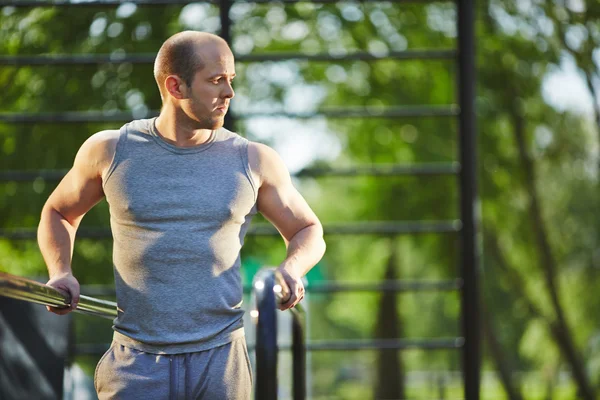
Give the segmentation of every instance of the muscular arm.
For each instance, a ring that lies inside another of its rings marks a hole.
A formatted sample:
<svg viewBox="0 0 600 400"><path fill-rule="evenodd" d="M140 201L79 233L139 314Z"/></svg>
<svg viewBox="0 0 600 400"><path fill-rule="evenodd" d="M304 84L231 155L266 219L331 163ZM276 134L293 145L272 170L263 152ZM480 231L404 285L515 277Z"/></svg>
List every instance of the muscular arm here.
<svg viewBox="0 0 600 400"><path fill-rule="evenodd" d="M75 158L74 165L50 196L44 206L42 211L37 235L39 247L48 269L50 280L47 284L71 296L71 309L60 309L52 308L51 311L63 314L75 308L79 298L79 286L72 274L71 263L75 234L83 216L104 197L102 186L102 175L112 160L118 139L118 131L102 131L89 138L80 148Z"/></svg>
<svg viewBox="0 0 600 400"><path fill-rule="evenodd" d="M280 232L287 246L287 256L279 267L292 292L292 298L280 308L284 309L291 307L301 300L304 290L301 279L322 257L325 251L325 245L322 226L318 218L301 195L293 185L288 171L283 162L276 152L267 146L252 142L249 147L249 160L256 179L259 183L258 200L258 209Z"/></svg>

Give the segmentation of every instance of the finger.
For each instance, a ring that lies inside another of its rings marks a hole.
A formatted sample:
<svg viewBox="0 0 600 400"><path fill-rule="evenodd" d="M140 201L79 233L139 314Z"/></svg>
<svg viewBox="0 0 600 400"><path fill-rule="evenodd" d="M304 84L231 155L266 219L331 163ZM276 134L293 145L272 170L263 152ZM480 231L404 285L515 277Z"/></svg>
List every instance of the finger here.
<svg viewBox="0 0 600 400"><path fill-rule="evenodd" d="M304 295L302 295L298 297L297 301L293 304L291 308L295 307L298 304L304 299Z"/></svg>
<svg viewBox="0 0 600 400"><path fill-rule="evenodd" d="M63 315L67 314L73 310L69 307L70 308L61 308L46 306L47 310L55 314L59 315Z"/></svg>
<svg viewBox="0 0 600 400"><path fill-rule="evenodd" d="M75 310L77 307L80 299L80 295L79 291L73 291L71 294L71 309Z"/></svg>
<svg viewBox="0 0 600 400"><path fill-rule="evenodd" d="M279 309L282 310L286 310L290 308L296 303L297 297L294 293L286 302L279 305Z"/></svg>

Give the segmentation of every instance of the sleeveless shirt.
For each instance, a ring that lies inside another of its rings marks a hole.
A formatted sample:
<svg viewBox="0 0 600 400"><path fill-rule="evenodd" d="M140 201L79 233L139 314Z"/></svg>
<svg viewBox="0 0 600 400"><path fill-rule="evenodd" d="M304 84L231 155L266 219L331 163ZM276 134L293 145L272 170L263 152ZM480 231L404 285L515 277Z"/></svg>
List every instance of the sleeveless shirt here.
<svg viewBox="0 0 600 400"><path fill-rule="evenodd" d="M103 187L110 211L110 221L113 238L113 259L118 315L114 321L114 340L121 345L152 353L172 354L205 350L226 344L243 335L242 284L240 270L240 252L248 226L256 213L257 187L253 181L248 162L248 140L223 128L213 131L208 141L196 147L181 148L167 142L157 133L154 118L130 122L121 128L114 158L103 179Z"/></svg>

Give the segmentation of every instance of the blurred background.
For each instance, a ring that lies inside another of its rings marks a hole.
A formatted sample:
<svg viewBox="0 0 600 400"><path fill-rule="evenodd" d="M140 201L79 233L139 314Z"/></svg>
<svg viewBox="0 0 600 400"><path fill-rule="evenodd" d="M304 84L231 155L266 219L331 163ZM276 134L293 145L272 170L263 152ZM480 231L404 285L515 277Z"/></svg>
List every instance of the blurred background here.
<svg viewBox="0 0 600 400"><path fill-rule="evenodd" d="M116 3L42 7L30 2L0 2L0 271L43 280L48 276L34 237L42 206L86 138L99 130L118 128L129 119L152 116L160 107L160 97L152 75L152 58L164 40L180 30L197 30L226 35L237 58L235 92L228 126L245 137L274 146L294 174L294 181L327 228L327 255L308 275L308 341L402 339L400 349L324 350L309 353L310 399L464 399L461 357L454 338L461 337L460 269L457 96L457 7L453 1L410 1L240 2L172 4ZM481 399L597 399L600 393L600 250L598 246L600 169L600 3L596 0L478 0L475 7L476 80L479 278L481 321ZM83 286L82 293L111 299L113 274L107 203L101 202L84 218L73 256L73 271ZM72 350L65 377L65 398L93 398L92 377L96 363L112 339L111 322L77 314L73 318ZM245 284L263 265L277 265L286 253L280 237L256 232L248 236L242 255ZM397 283L394 290L359 290L357 285L388 282ZM356 289L332 291L310 289L338 283ZM415 164L422 166L419 170L396 167Z"/></svg>

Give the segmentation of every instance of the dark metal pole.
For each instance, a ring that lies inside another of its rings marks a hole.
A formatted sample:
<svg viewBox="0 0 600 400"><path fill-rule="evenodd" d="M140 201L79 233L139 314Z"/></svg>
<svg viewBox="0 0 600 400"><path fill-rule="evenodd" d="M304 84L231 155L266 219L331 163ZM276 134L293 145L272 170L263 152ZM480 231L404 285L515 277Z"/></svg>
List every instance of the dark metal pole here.
<svg viewBox="0 0 600 400"><path fill-rule="evenodd" d="M265 270L258 272L253 282L258 318L256 333L256 379L255 398L263 400L277 400L277 360L278 356L277 339L276 298L274 291L275 280L272 271Z"/></svg>
<svg viewBox="0 0 600 400"><path fill-rule="evenodd" d="M465 396L466 400L478 400L480 395L480 332L478 283L479 261L479 253L477 243L477 201L475 115L474 105L475 101L474 14L475 0L458 0L457 4L458 10L457 26L458 30L458 86L460 113L459 117L460 147L460 162L462 166L460 177L460 214L463 222L461 240L461 274L464 281L461 298L462 306L462 329L465 340L462 359Z"/></svg>
<svg viewBox="0 0 600 400"><path fill-rule="evenodd" d="M221 36L230 46L232 45L231 36L231 20L229 15L232 4L232 0L219 0L220 8L221 32ZM232 115L229 111L225 116L224 125L225 128L231 131L234 131L234 126L235 122Z"/></svg>
<svg viewBox="0 0 600 400"><path fill-rule="evenodd" d="M300 315L292 315L292 333L293 337L292 346L293 368L293 400L306 400L306 353L304 333L304 318Z"/></svg>

